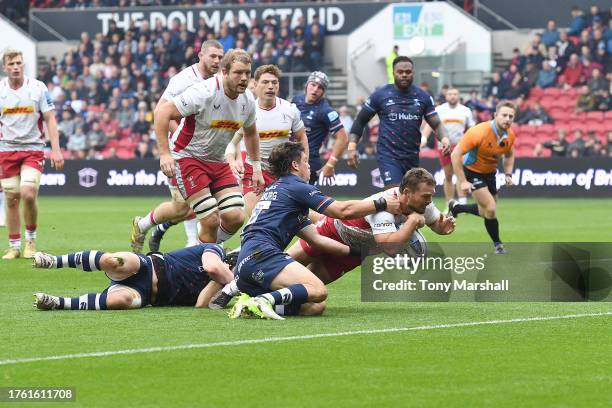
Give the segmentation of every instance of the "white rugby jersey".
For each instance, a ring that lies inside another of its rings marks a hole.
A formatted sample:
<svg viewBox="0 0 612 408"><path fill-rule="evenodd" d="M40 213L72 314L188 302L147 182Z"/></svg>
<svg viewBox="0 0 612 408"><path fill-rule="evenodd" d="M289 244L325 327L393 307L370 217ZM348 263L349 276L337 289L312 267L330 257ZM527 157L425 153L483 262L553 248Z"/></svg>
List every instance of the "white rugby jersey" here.
<svg viewBox="0 0 612 408"><path fill-rule="evenodd" d="M225 149L236 131L242 127L248 127L254 124L256 119L256 105L253 94L248 89L233 100L226 96L223 87L223 76L217 74L213 77L193 85L172 100L184 119L174 133L170 141L170 146L173 158L193 157L204 161L225 162Z"/></svg>
<svg viewBox="0 0 612 408"><path fill-rule="evenodd" d="M260 156L262 163L262 168L266 170L269 168L268 161L272 149L277 145L284 142L289 141L291 135L304 128L304 124L301 119L299 111L295 105L282 98L276 97L275 106L270 109L261 108L257 102L256 111L256 125L260 140ZM247 156L247 163L252 164L250 158Z"/></svg>
<svg viewBox="0 0 612 408"><path fill-rule="evenodd" d="M369 246L373 246L377 244L373 236L388 233L396 232L407 219L406 215L394 215L386 211L382 211L365 217L353 220L334 220L334 224L339 235L344 243L348 245L357 247L362 245ZM440 212L432 201L426 208L424 215L426 225L430 225L436 222L440 216ZM366 198L365 200L374 200L378 198L382 195L391 196L395 193L399 196L399 187L394 187Z"/></svg>
<svg viewBox="0 0 612 408"><path fill-rule="evenodd" d="M0 83L0 151L32 151L43 150L44 145L43 114L54 109L54 104L50 94L45 84L33 78L25 77L22 87L16 90L10 88L8 78L3 79Z"/></svg>
<svg viewBox="0 0 612 408"><path fill-rule="evenodd" d="M202 76L198 68L197 64L193 64L193 65L184 69L170 79L169 83L161 97L161 99L169 101L186 90L190 86L194 84L206 80Z"/></svg>
<svg viewBox="0 0 612 408"><path fill-rule="evenodd" d="M467 107L458 103L455 107L451 107L447 102L435 108L449 136L450 143L454 145L458 144L461 138L467 129L475 125L475 122L473 118L472 111Z"/></svg>

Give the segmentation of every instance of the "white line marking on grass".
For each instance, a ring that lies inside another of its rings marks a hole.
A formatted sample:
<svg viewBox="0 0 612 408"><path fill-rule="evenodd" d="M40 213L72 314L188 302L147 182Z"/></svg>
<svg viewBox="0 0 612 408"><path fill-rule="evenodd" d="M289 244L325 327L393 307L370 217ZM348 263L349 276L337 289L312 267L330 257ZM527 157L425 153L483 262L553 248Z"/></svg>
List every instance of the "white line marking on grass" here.
<svg viewBox="0 0 612 408"><path fill-rule="evenodd" d="M41 357L0 360L0 366L49 361L111 356L181 350L198 349L218 347L247 345L278 342L315 339L320 338L349 336L415 331L419 331L476 326L541 321L546 321L589 317L612 316L612 312L600 312L602 313L578 314L542 317L533 317L497 320L442 324L410 327L363 330L329 333L280 337L274 337L217 342L171 346L163 346L146 348L71 354Z"/></svg>

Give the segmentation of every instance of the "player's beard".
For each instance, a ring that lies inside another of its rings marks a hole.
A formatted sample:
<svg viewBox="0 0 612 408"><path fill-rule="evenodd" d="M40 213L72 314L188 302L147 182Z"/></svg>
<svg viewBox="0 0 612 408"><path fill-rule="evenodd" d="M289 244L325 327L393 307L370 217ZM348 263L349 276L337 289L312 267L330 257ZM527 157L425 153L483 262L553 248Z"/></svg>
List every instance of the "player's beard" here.
<svg viewBox="0 0 612 408"><path fill-rule="evenodd" d="M425 207L422 209L417 208L409 204L408 203L408 208L414 212L415 212L419 214L424 214L425 212Z"/></svg>

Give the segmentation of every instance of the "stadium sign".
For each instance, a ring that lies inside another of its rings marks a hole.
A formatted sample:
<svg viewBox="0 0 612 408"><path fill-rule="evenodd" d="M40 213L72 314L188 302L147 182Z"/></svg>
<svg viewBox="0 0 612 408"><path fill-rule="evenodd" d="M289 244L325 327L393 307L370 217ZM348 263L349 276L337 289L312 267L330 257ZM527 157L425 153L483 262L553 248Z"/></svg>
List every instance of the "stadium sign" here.
<svg viewBox="0 0 612 408"><path fill-rule="evenodd" d="M138 28L144 21L148 21L152 29L158 20L166 27L170 27L174 20L185 23L190 31L195 31L200 19L203 19L208 28L218 31L223 22L231 23L235 17L249 28L254 17L262 23L269 15L281 19L287 18L294 28L302 18L308 25L316 15L329 35L347 35L387 5L383 3L355 3L343 2L330 4L320 3L315 6L279 4L273 6L269 4L241 6L189 7L154 7L146 8L140 7L116 9L112 8L87 9L83 10L65 9L31 9L30 14L35 18L30 18L30 33L37 41L54 41L59 38L51 32L53 30L68 40L79 40L82 32L87 32L93 37L98 33L107 34L111 20L116 22L118 28L127 29L132 20Z"/></svg>
<svg viewBox="0 0 612 408"><path fill-rule="evenodd" d="M41 180L41 193L51 195L147 196L156 195L168 195L167 179L159 169L159 162L155 160L119 160L85 161L74 160L67 161L63 173L57 173L49 167ZM559 158L538 159L518 158L513 174L514 186L505 188L504 174L498 174L497 182L501 197L612 197L612 160L605 158L571 159ZM319 183L323 192L330 195L362 198L380 191L383 187L376 161L364 159L356 171L341 163L336 167L336 178L330 183L320 176ZM441 195L444 176L437 159L421 159L421 165L433 173L438 186L437 194Z"/></svg>

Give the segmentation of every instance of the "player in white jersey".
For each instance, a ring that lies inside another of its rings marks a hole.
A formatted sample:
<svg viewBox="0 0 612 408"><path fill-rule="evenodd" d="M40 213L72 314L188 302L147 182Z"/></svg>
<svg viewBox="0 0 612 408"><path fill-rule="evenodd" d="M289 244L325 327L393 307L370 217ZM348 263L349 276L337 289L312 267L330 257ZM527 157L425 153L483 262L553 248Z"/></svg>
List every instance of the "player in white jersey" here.
<svg viewBox="0 0 612 408"><path fill-rule="evenodd" d="M161 238L169 227L183 221L187 237L187 246L197 245L197 220L191 209L182 197L173 177L169 182L172 200L161 203L145 216L141 217L135 217L133 221L133 229L131 243L133 251L137 253L142 252L143 244L147 233L152 227L156 227L149 241L150 251L158 251ZM168 85L156 107L157 112L165 103L172 103L172 99L179 95L192 85L213 77L219 71L219 65L224 54L222 45L217 40L207 40L202 45L199 55L199 62L186 68L171 78ZM179 126L178 122L171 120L169 130L173 133ZM158 134L157 139L161 138Z"/></svg>
<svg viewBox="0 0 612 408"><path fill-rule="evenodd" d="M280 69L274 65L262 65L254 73L255 85L255 92L257 96L256 124L260 140L260 154L262 166L262 172L266 188L277 179L269 171L268 159L271 151L277 145L292 139L302 144L308 153L308 142L304 124L301 119L299 111L295 105L277 96L279 89L279 84L281 73ZM240 128L226 149L226 158L236 176L242 178L242 189L245 200L245 218L249 217L255 204L261 196L254 193L252 158L247 156L244 164L238 147L244 131Z"/></svg>
<svg viewBox="0 0 612 408"><path fill-rule="evenodd" d="M320 234L354 248L371 248L377 245L385 245L384 252L396 251L403 247L402 243L420 244L415 238L424 239L417 230L426 225L437 234L444 235L452 233L455 228L455 218L443 215L432 201L435 190L435 180L429 172L422 168L413 168L404 175L400 186L389 189L366 199L370 200L381 195L398 196L403 215L394 215L385 211L354 220L340 220L322 216L317 223L317 230ZM300 239L287 251L290 256L310 269L326 284L331 283L361 264L361 256L332 257L328 256L320 249L311 247L308 243Z"/></svg>
<svg viewBox="0 0 612 408"><path fill-rule="evenodd" d="M225 150L237 129L244 128L246 149L253 161L255 191L259 192L264 184L259 156L259 138L256 128L255 102L253 94L246 89L251 72L251 58L244 50L232 49L224 57L220 66L224 73L194 85L173 99L173 103L164 104L155 115L155 134L167 134L170 120L185 118L174 133L169 142L163 138L158 139L161 170L169 177L175 177L179 190L200 221L199 238L201 242L223 242L237 232L244 220L244 202L237 180L225 159Z"/></svg>
<svg viewBox="0 0 612 408"><path fill-rule="evenodd" d="M47 130L52 149L50 158L52 166L59 171L63 168L64 162L60 148L53 101L45 84L35 79L24 76L24 65L22 51L7 48L3 55L4 70L8 77L0 81L0 181L6 197L6 221L8 229L9 247L2 259L13 259L21 257L21 222L19 212L20 204L23 200L23 214L25 226L26 243L22 257L31 258L36 251L35 244L38 209L37 204L38 191L44 164L44 153L45 139L43 123L47 124Z"/></svg>
<svg viewBox="0 0 612 408"><path fill-rule="evenodd" d="M451 151L459 142L466 130L475 125L473 114L471 109L459 103L459 91L455 88L448 88L446 95L446 103L435 108L448 134L451 146ZM454 198L456 189L459 203L466 204L466 197L460 188L455 188L452 181L453 175L453 170L450 157L450 153L446 154L439 150L439 159L445 175L444 186L443 185L446 202L448 202ZM423 148L428 138L432 131L431 127L426 126L423 132L421 144Z"/></svg>

